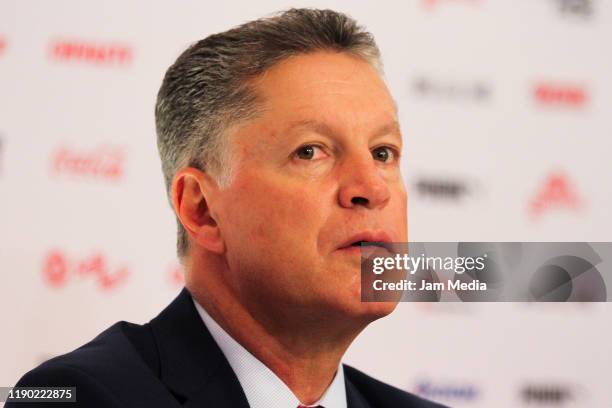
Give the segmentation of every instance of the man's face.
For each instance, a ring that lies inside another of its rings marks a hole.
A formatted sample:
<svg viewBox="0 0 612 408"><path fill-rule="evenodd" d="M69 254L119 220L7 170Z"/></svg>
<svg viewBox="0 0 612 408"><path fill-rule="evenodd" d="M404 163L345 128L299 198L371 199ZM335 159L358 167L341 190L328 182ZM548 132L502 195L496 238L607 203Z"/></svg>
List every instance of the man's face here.
<svg viewBox="0 0 612 408"><path fill-rule="evenodd" d="M229 131L233 177L215 200L212 210L226 245L229 271L224 281L248 309L264 311L268 307L281 314L301 310L342 314L371 320L393 311L394 304L360 303L360 250L357 241L407 241L407 198L400 171L399 158L402 147L394 103L380 76L369 64L360 59L342 53L319 52L291 58L274 66L252 84L263 101L263 112L256 118Z"/></svg>

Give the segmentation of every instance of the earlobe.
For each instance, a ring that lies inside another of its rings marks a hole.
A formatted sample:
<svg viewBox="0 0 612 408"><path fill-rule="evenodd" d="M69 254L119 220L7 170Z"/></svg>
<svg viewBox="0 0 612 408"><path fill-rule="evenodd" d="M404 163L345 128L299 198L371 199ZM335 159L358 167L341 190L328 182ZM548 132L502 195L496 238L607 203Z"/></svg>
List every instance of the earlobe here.
<svg viewBox="0 0 612 408"><path fill-rule="evenodd" d="M191 238L195 241L201 246L214 253L221 254L225 251L225 247L224 242L220 234L219 227L215 224L214 226L204 226L200 228L196 234Z"/></svg>
<svg viewBox="0 0 612 408"><path fill-rule="evenodd" d="M177 216L194 244L208 251L220 254L224 252L225 246L217 222L211 214L210 205L217 197L218 189L214 180L203 171L188 167L180 170L174 177L172 187L172 201Z"/></svg>

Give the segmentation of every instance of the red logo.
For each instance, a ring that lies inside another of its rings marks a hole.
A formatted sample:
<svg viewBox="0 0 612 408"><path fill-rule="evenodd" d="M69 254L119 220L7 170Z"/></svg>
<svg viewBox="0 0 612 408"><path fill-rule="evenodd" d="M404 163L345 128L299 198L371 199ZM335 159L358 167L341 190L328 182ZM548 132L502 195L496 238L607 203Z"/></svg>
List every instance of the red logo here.
<svg viewBox="0 0 612 408"><path fill-rule="evenodd" d="M423 7L427 9L434 9L432 8L439 5L442 3L452 3L456 4L459 3L463 4L476 5L480 3L480 0L422 0Z"/></svg>
<svg viewBox="0 0 612 408"><path fill-rule="evenodd" d="M107 258L102 254L97 252L90 256L80 259L70 259L66 254L59 250L50 250L44 259L42 275L45 282L50 286L56 288L62 287L66 285L69 279L93 279L100 290L109 290L114 289L125 281L129 274L129 270L126 266L118 267L113 269L109 268Z"/></svg>
<svg viewBox="0 0 612 408"><path fill-rule="evenodd" d="M534 96L537 102L543 105L553 105L560 106L579 107L585 105L588 100L588 94L584 87L575 85L565 85L544 83L542 84L537 84L533 89Z"/></svg>
<svg viewBox="0 0 612 408"><path fill-rule="evenodd" d="M114 146L101 146L90 151L78 152L66 147L62 147L53 154L51 160L51 170L53 174L62 174L113 181L118 181L122 178L124 171L125 154L122 148Z"/></svg>
<svg viewBox="0 0 612 408"><path fill-rule="evenodd" d="M112 65L123 66L128 65L132 62L133 54L131 47L125 45L92 43L80 41L64 40L55 41L50 44L50 52L51 58L61 61L72 62L85 62L100 65Z"/></svg>
<svg viewBox="0 0 612 408"><path fill-rule="evenodd" d="M562 208L576 210L581 206L580 200L565 175L559 174L553 174L547 178L539 191L529 205L529 212L534 217L538 217L545 211L554 208Z"/></svg>
<svg viewBox="0 0 612 408"><path fill-rule="evenodd" d="M1 56L4 52L7 46L6 41L3 37L0 37L0 54Z"/></svg>

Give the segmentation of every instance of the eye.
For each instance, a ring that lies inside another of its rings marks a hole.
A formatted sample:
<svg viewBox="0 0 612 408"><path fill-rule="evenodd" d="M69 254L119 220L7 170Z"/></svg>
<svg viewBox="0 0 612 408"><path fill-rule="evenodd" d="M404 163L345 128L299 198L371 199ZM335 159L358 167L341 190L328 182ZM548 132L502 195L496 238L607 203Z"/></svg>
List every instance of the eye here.
<svg viewBox="0 0 612 408"><path fill-rule="evenodd" d="M321 146L313 145L305 145L298 148L295 152L295 156L302 160L312 160L317 158L322 152Z"/></svg>
<svg viewBox="0 0 612 408"><path fill-rule="evenodd" d="M376 148L372 150L372 155L375 160L383 162L388 162L394 160L396 157L395 151L391 148L386 146L382 146Z"/></svg>

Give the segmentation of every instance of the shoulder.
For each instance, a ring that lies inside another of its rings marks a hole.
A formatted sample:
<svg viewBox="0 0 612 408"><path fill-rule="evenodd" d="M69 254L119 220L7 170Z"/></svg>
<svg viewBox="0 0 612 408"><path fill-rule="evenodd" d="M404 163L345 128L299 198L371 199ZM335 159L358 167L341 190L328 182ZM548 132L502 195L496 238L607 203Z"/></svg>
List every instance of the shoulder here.
<svg viewBox="0 0 612 408"><path fill-rule="evenodd" d="M124 378L128 378L136 370L144 368L131 363L125 356L135 356L148 350L145 346L138 351L134 341L146 344L147 332L147 327L125 322L118 322L100 334L95 338L77 349L44 362L21 377L15 386L22 387L76 387L77 404L73 403L65 403L71 407L79 406L96 407L110 407L121 406L115 396L114 384ZM14 406L25 408L29 403L19 403ZM47 404L33 403L38 408ZM57 403L49 403L54 407L62 407ZM10 402L7 407L13 406Z"/></svg>
<svg viewBox="0 0 612 408"><path fill-rule="evenodd" d="M445 408L445 406L424 399L378 380L348 365L343 365L346 381L353 385L356 389L370 405L378 407L395 407L426 408ZM347 391L349 387L347 384Z"/></svg>

